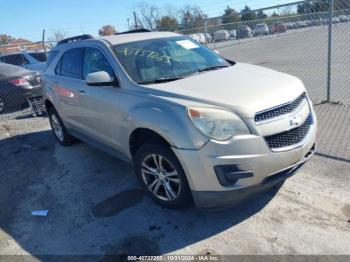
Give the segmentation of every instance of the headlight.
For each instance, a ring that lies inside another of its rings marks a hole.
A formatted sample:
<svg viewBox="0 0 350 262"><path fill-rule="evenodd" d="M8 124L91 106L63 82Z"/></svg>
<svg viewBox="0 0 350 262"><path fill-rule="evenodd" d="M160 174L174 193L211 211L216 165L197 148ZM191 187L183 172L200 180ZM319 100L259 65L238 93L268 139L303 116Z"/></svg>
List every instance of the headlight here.
<svg viewBox="0 0 350 262"><path fill-rule="evenodd" d="M223 141L227 140L233 136L237 135L246 134L250 134L249 130L242 120L238 116L231 112L219 109L210 108L194 107L189 107L188 110L188 114L190 118L196 127L205 135L215 140Z"/></svg>

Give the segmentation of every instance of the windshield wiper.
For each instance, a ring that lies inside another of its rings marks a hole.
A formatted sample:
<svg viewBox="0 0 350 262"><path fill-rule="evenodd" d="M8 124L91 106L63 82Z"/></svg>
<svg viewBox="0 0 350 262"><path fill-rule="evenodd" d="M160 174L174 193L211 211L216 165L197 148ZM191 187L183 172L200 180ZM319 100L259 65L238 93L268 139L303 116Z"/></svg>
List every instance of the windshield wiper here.
<svg viewBox="0 0 350 262"><path fill-rule="evenodd" d="M216 66L212 66L201 68L198 69L198 72L202 72L207 71L217 70L223 68L230 67L227 65L214 65Z"/></svg>
<svg viewBox="0 0 350 262"><path fill-rule="evenodd" d="M163 77L165 78L161 78L149 81L141 82L138 84L146 84L159 83L163 83L179 80L185 77Z"/></svg>

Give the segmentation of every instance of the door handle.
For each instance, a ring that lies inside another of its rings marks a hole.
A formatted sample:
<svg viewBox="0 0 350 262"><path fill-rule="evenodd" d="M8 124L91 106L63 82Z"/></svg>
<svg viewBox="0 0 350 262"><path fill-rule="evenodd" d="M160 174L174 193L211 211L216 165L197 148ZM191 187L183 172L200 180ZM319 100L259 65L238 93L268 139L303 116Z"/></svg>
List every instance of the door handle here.
<svg viewBox="0 0 350 262"><path fill-rule="evenodd" d="M84 89L80 89L79 92L81 95L86 95L86 91Z"/></svg>

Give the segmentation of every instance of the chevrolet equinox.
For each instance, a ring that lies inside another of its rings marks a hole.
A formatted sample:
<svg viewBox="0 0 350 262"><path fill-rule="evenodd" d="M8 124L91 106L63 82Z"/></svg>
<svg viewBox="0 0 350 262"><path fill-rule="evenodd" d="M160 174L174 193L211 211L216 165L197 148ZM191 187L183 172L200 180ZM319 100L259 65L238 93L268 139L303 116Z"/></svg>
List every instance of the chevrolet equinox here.
<svg viewBox="0 0 350 262"><path fill-rule="evenodd" d="M61 145L66 146L73 144L78 139L124 160L133 161L136 175L142 187L153 200L166 207L182 207L194 201L196 206L209 209L224 208L274 185L280 185L310 158L315 151L316 125L316 116L304 86L298 78L262 67L232 61L223 57L214 51L182 35L166 32L147 32L140 30L97 38L87 35L62 40L51 51L43 77L45 106L48 113L53 133Z"/></svg>

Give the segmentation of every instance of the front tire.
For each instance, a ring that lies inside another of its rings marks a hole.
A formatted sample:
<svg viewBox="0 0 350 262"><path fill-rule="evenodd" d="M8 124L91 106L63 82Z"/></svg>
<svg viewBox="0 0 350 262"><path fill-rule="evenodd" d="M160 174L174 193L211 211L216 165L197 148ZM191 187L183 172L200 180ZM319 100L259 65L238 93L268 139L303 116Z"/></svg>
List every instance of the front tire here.
<svg viewBox="0 0 350 262"><path fill-rule="evenodd" d="M191 194L185 174L179 161L169 147L159 143L143 144L136 153L134 160L135 164L135 172L142 187L153 200L164 207L171 208L182 208L191 204Z"/></svg>
<svg viewBox="0 0 350 262"><path fill-rule="evenodd" d="M69 146L76 143L77 139L70 135L67 131L63 123L56 110L52 107L53 108L48 109L48 114L52 131L57 141L63 146Z"/></svg>

